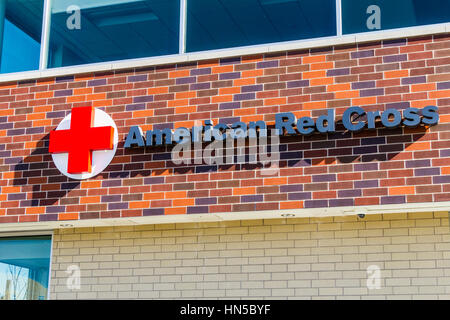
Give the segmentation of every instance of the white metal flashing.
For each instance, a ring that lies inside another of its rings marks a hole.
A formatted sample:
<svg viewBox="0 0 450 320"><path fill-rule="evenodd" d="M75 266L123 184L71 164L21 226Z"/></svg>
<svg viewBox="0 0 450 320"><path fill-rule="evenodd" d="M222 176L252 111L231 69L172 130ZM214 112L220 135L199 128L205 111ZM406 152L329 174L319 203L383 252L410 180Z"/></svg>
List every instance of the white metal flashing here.
<svg viewBox="0 0 450 320"><path fill-rule="evenodd" d="M283 218L287 215L293 218L303 218L312 217L316 218L338 216L344 216L362 214L368 215L375 214L403 213L422 212L450 212L450 201L446 202L423 203L403 204L384 205L364 206L356 206L325 208L301 209L256 211L198 214L166 215L138 217L117 218L107 219L94 219L63 221L11 223L0 224L0 237L11 234L12 231L21 232L27 231L34 232L41 230L50 230L66 228L98 227L107 226L123 226L153 224L188 223L214 222L240 220L269 219Z"/></svg>

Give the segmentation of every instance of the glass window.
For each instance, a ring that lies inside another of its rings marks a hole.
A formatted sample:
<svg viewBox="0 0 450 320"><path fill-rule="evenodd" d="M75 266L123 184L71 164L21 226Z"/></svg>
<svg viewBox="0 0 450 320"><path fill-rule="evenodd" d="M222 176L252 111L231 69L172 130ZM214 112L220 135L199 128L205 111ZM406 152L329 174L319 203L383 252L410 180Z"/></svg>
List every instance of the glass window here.
<svg viewBox="0 0 450 320"><path fill-rule="evenodd" d="M101 0L97 1L87 0L59 0L52 2L49 62L49 67L54 67L146 57L178 53L180 4L178 0Z"/></svg>
<svg viewBox="0 0 450 320"><path fill-rule="evenodd" d="M214 0L187 0L187 31L186 48L187 52L260 44L336 35L336 0Z"/></svg>
<svg viewBox="0 0 450 320"><path fill-rule="evenodd" d="M37 237L0 238L0 300L43 300L47 298L50 262L51 240L51 236L41 236Z"/></svg>
<svg viewBox="0 0 450 320"><path fill-rule="evenodd" d="M0 37L1 63L0 72L4 73L26 71L39 69L40 46L43 11L43 0L8 0L6 1L0 1Z"/></svg>
<svg viewBox="0 0 450 320"><path fill-rule="evenodd" d="M343 33L347 34L372 31L423 25L450 22L450 0L342 0Z"/></svg>

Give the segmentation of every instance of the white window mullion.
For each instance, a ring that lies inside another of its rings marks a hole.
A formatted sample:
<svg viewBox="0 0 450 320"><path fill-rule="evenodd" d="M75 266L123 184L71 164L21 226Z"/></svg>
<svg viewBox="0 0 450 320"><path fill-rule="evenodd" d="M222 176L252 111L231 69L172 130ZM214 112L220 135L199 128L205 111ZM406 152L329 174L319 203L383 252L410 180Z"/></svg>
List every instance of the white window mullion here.
<svg viewBox="0 0 450 320"><path fill-rule="evenodd" d="M40 60L39 69L42 70L47 69L49 53L50 30L51 18L51 0L44 0L44 6L43 19L42 28L41 41Z"/></svg>

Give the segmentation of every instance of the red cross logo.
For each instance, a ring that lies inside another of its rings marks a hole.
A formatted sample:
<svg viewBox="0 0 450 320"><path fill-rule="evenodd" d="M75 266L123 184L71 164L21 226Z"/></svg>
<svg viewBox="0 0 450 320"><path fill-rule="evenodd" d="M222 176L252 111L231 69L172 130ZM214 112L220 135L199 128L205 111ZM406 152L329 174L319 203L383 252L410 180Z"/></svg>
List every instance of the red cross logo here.
<svg viewBox="0 0 450 320"><path fill-rule="evenodd" d="M113 149L114 137L114 128L110 126L98 127L93 127L94 123L94 109L91 105L86 107L77 107L72 110L70 126L70 130L55 130L50 132L49 153L68 153L68 161L67 172L71 174L90 173L92 169L92 152L98 150L109 150Z"/></svg>

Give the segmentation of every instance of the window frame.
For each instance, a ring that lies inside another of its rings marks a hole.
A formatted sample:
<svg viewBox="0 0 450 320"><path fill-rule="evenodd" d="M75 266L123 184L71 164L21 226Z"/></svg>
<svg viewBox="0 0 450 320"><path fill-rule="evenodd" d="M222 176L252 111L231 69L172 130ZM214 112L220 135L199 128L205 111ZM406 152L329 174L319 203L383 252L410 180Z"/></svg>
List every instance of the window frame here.
<svg viewBox="0 0 450 320"><path fill-rule="evenodd" d="M261 54L280 51L324 47L343 44L348 44L384 40L450 32L450 22L383 30L370 31L351 34L343 34L342 7L342 0L336 0L336 36L332 36L262 44L221 49L208 50L186 53L186 26L188 0L180 0L179 33L179 52L175 54L114 61L110 61L53 68L48 68L49 47L51 23L51 4L53 0L44 0L44 5L39 70L26 71L0 74L0 82L26 80L33 78L40 78L90 72L111 71L121 69L137 68L152 65L172 64L202 60L222 58L251 54Z"/></svg>
<svg viewBox="0 0 450 320"><path fill-rule="evenodd" d="M51 279L53 258L54 235L54 231L52 230L45 230L39 231L41 230L37 231L29 231L7 232L0 232L0 241L4 238L13 238L11 237L19 238L23 237L42 236L48 236L50 237L51 245L50 250L49 271L48 282L47 295L46 300L50 300Z"/></svg>

